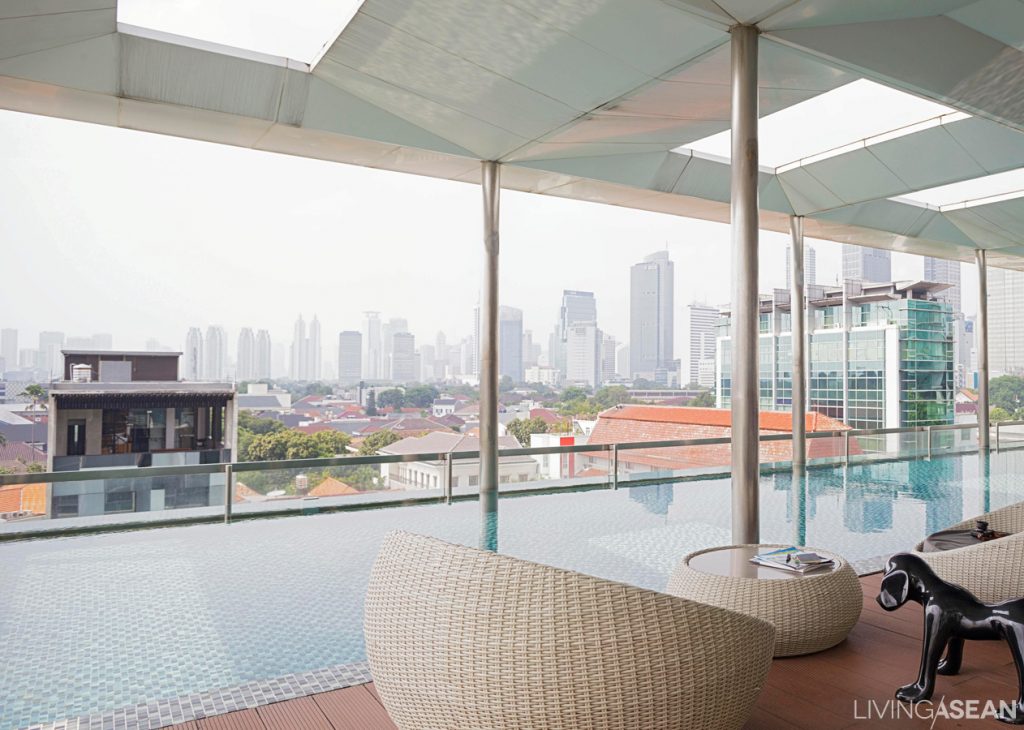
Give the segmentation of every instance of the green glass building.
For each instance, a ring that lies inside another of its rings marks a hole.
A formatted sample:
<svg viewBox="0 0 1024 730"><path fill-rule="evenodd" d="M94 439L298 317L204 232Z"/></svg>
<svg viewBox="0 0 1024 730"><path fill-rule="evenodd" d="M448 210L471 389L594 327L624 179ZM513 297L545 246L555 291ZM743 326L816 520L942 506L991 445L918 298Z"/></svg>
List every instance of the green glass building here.
<svg viewBox="0 0 1024 730"><path fill-rule="evenodd" d="M949 285L926 282L869 283L848 281L839 287L808 286L807 314L808 348L808 408L862 429L951 424L954 420L954 368L953 315L949 304L936 300L934 294ZM761 410L790 410L792 401L792 363L791 310L788 291L780 290L761 297L759 349L759 403ZM717 388L718 407L729 408L731 392L731 348L729 311L724 311L719 324Z"/></svg>

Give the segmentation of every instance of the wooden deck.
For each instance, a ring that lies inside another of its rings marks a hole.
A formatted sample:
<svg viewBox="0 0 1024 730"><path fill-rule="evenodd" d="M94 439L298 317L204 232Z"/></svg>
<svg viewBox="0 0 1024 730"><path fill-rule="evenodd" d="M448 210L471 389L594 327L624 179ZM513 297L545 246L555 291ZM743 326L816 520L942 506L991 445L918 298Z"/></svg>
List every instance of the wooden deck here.
<svg viewBox="0 0 1024 730"><path fill-rule="evenodd" d="M897 687L915 679L920 651L921 609L911 604L891 614L881 610L875 602L880 575L863 577L864 609L860 621L846 641L829 651L802 657L775 660L756 710L745 730L827 730L843 728L930 728L933 722L924 718L880 719L877 713L868 719L870 700L883 709ZM369 684L203 719L175 727L192 730L390 730L394 728L373 687ZM1017 692L1017 677L1009 651L1004 642L974 642L967 645L962 673L955 677L939 677L934 700L980 700L979 712L987 700L1013 700ZM965 727L973 730L1007 727L993 720L957 720L940 717L934 723L935 728Z"/></svg>

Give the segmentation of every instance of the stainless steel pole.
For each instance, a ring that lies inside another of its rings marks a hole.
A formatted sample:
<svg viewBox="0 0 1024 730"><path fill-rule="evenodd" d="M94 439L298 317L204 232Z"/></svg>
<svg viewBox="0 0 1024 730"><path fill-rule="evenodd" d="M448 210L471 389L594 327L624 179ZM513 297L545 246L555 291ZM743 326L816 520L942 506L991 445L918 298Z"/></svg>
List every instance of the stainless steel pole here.
<svg viewBox="0 0 1024 730"><path fill-rule="evenodd" d="M619 461L617 444L612 444L611 449L612 454L611 463L612 481L613 489L618 489L618 465Z"/></svg>
<svg viewBox="0 0 1024 730"><path fill-rule="evenodd" d="M732 467L732 539L737 544L757 543L759 532L758 498L759 494L758 349L758 225L758 30L754 26L740 25L731 28L731 214L733 291L732 314L732 395L731 399Z"/></svg>
<svg viewBox="0 0 1024 730"><path fill-rule="evenodd" d="M224 520L225 524L230 523L232 518L233 498L233 468L231 464L225 464L224 468L225 482L225 505Z"/></svg>
<svg viewBox="0 0 1024 730"><path fill-rule="evenodd" d="M482 165L482 180L484 227L484 272L482 292L480 347L480 458L479 485L482 514L481 548L497 551L498 467L498 379L499 223L500 172L498 162L484 161Z"/></svg>
<svg viewBox="0 0 1024 730"><path fill-rule="evenodd" d="M792 460L794 477L806 469L806 421L805 417L807 397L806 323L804 260L803 216L790 216L791 254L790 269L791 343L792 361L791 372L792 394Z"/></svg>
<svg viewBox="0 0 1024 730"><path fill-rule="evenodd" d="M988 330L987 253L985 249L977 249L976 256L979 295L977 324L978 322L977 341L978 371L978 398L977 402L978 442L979 451L988 451L990 444L989 395L989 354L988 350L989 334Z"/></svg>

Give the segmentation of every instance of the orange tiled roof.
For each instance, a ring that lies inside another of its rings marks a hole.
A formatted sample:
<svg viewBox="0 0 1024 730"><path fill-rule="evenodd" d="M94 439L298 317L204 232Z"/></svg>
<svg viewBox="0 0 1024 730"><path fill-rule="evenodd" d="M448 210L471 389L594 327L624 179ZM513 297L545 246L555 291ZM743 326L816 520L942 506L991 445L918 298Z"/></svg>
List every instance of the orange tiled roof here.
<svg viewBox="0 0 1024 730"><path fill-rule="evenodd" d="M261 497L262 495L240 481L236 481L234 487L234 502L237 503L248 501L251 497Z"/></svg>
<svg viewBox="0 0 1024 730"><path fill-rule="evenodd" d="M599 418L718 427L731 428L731 409L644 405L625 405L606 410L600 414ZM759 428L763 431L791 432L792 428L792 416L790 412L760 411L759 416ZM807 431L847 430L849 427L836 419L814 412L808 412L805 421Z"/></svg>
<svg viewBox="0 0 1024 730"><path fill-rule="evenodd" d="M340 496L345 495L358 494L359 491L347 484L333 477L328 477L310 491L309 496L319 497Z"/></svg>

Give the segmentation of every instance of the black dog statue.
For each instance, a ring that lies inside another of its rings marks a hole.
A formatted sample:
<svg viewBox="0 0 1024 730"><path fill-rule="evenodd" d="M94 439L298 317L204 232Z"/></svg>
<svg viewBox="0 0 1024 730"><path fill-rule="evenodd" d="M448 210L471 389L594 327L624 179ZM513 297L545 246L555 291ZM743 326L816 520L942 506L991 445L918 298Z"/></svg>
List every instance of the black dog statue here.
<svg viewBox="0 0 1024 730"><path fill-rule="evenodd" d="M934 691L936 674L955 675L960 671L965 639L986 640L1005 639L1009 646L1015 663L1018 677L1018 696L1013 710L1000 715L999 720L1014 724L1024 724L1024 598L993 604L984 604L962 587L942 581L922 558L916 555L901 553L891 557L886 566L877 601L884 610L892 611L911 600L924 607L924 633L920 669L917 682L898 688L895 698L907 702L918 702L930 699Z"/></svg>

